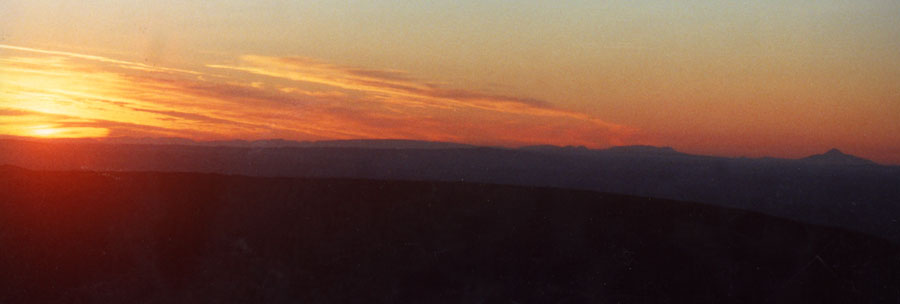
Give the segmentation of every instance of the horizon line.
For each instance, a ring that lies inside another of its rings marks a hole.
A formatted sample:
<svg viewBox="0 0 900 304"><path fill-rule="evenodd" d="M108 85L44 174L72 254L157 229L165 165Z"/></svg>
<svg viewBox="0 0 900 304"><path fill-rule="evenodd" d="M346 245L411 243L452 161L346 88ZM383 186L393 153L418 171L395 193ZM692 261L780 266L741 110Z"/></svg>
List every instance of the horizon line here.
<svg viewBox="0 0 900 304"><path fill-rule="evenodd" d="M43 143L52 142L116 144L147 145L174 146L183 145L187 146L198 145L209 147L222 147L241 148L247 146L229 145L227 143L241 142L249 144L268 142L284 142L288 144L263 147L264 148L316 148L314 147L291 146L290 144L316 144L360 142L399 142L448 145L448 147L431 149L470 148L487 148L516 150L541 147L578 149L593 152L605 151L617 148L640 147L664 150L687 156L710 157L718 158L762 160L766 159L783 160L803 160L811 157L823 155L831 151L835 150L846 156L858 158L879 166L898 167L900 163L888 163L878 162L853 154L844 153L842 148L833 147L826 150L821 153L804 156L798 158L782 157L767 155L763 156L727 155L708 154L685 152L670 146L640 145L612 145L600 148L593 148L582 145L527 144L521 145L501 145L479 144L434 140L402 138L364 138L342 139L301 140L278 138L255 139L251 140L238 138L230 139L201 140L182 137L131 137L127 136L109 137L90 137L64 138L0 135L0 140L18 140ZM116 140L149 141L151 142L115 142ZM395 149L416 149L399 147Z"/></svg>

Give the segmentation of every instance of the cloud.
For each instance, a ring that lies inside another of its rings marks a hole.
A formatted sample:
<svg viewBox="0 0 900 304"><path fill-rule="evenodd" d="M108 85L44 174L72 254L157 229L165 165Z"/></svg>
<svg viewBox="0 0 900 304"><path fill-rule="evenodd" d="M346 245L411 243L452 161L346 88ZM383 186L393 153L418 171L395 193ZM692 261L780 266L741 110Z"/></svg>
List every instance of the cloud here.
<svg viewBox="0 0 900 304"><path fill-rule="evenodd" d="M24 116L31 115L34 113L33 112L14 109L6 109L0 108L0 117L9 116Z"/></svg>
<svg viewBox="0 0 900 304"><path fill-rule="evenodd" d="M240 72L227 77L204 72L154 66L91 55L0 45L0 49L12 50L17 56L0 56L0 134L15 135L41 126L59 129L90 128L94 131L107 130L109 136L178 136L201 140L282 138L300 140L367 138L398 138L451 141L481 144L515 145L543 143L569 145L604 146L629 142L636 130L585 114L558 108L546 101L445 87L436 83L418 80L406 72L341 66L301 57L282 58L259 56L242 56L240 65L207 65L209 70L226 69Z"/></svg>
<svg viewBox="0 0 900 304"><path fill-rule="evenodd" d="M106 136L110 130L100 127L81 126L87 123L92 123L93 121L71 116L44 113L24 110L5 108L0 108L0 135L26 136L49 137L99 137Z"/></svg>
<svg viewBox="0 0 900 304"><path fill-rule="evenodd" d="M116 64L124 68L134 69L146 71L167 72L174 72L192 74L198 75L203 74L199 72L181 69L169 68L152 66L141 63L113 59L100 56L89 55L69 52L46 50L24 47L0 44L0 49L13 50L47 55L62 56L99 62Z"/></svg>
<svg viewBox="0 0 900 304"><path fill-rule="evenodd" d="M458 89L447 89L433 83L414 80L406 73L398 71L383 71L333 65L302 57L272 57L248 55L241 57L245 65L207 65L208 67L234 70L303 82L322 84L344 89L398 97L421 99L432 105L440 107L468 107L496 111L535 115L566 116L581 117L581 114L555 108L546 101L529 98L512 97ZM615 127L614 124L603 122L610 127Z"/></svg>

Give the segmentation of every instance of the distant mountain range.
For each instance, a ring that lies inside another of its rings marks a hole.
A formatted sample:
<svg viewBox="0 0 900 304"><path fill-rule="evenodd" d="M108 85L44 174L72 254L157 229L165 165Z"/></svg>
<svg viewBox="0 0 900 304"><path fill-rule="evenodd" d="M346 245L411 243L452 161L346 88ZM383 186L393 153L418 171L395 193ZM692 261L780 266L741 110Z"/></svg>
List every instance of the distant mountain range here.
<svg viewBox="0 0 900 304"><path fill-rule="evenodd" d="M374 149L463 149L486 148L520 150L553 153L584 154L601 153L619 154L666 155L671 156L680 155L685 156L692 155L677 151L671 147L662 147L642 145L624 146L615 146L604 149L591 149L581 146L534 145L515 148L508 148L488 146L481 146L447 142L400 139L364 139L342 140L298 141L279 139L253 140L255 141L239 140L199 141L185 138L169 137L143 138L129 137L54 139L28 138L0 136L0 140L15 140L52 143L88 143L154 145L176 145L214 147L269 148L351 148ZM832 165L880 165L873 161L852 155L846 154L837 149L832 149L823 154L814 155L799 159L806 161ZM770 157L764 157L760 159L778 159Z"/></svg>
<svg viewBox="0 0 900 304"><path fill-rule="evenodd" d="M567 146L563 147L550 145L538 145L536 146L526 146L519 148L520 150L550 153L579 154L581 155L602 154L607 154L611 155L616 154L639 155L682 156L687 156L690 154L681 153L670 147L661 147L640 145L636 146L617 146L604 149L589 149L583 146Z"/></svg>
<svg viewBox="0 0 900 304"><path fill-rule="evenodd" d="M177 139L130 139L41 141L6 139L0 141L0 163L41 170L150 171L220 173L225 174L270 177L330 177L426 181L465 181L486 183L580 189L670 199L702 202L757 211L812 223L839 226L876 235L900 242L900 167L880 165L836 150L802 159L752 158L728 158L686 154L667 147L630 146L596 150L580 147L532 146L515 149L403 140L370 140L314 142L268 141L196 142Z"/></svg>

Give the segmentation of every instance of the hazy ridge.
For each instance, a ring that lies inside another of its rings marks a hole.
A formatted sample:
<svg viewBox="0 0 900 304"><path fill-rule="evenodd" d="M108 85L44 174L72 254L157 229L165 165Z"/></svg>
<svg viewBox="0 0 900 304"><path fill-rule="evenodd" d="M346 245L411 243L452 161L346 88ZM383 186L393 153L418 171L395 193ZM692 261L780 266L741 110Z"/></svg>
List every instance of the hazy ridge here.
<svg viewBox="0 0 900 304"><path fill-rule="evenodd" d="M792 160L765 158L756 159L712 157L680 153L669 148L645 147L623 147L600 150L571 147L540 146L515 149L465 146L443 143L396 141L350 141L348 147L339 146L344 142L326 142L324 146L299 147L277 146L238 147L171 144L117 144L90 142L82 140L41 142L13 140L1 140L0 163L42 170L155 171L221 173L252 176L313 177L340 177L397 180L465 181L514 185L559 187L701 202L758 211L812 223L839 226L880 236L900 242L900 168L875 164L835 151L805 159Z"/></svg>

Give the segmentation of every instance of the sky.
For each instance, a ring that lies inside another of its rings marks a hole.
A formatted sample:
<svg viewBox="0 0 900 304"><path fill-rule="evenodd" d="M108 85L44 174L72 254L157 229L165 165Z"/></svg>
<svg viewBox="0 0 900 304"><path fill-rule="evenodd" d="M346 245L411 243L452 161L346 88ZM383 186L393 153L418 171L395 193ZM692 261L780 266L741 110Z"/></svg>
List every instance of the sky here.
<svg viewBox="0 0 900 304"><path fill-rule="evenodd" d="M835 148L884 163L900 164L900 4L896 1L564 1L105 1L1 0L0 5L0 135L38 137L184 137L200 140L284 138L294 140L401 138L516 147L535 144L580 145L595 148L624 145L669 146L684 152L735 157L802 157Z"/></svg>

